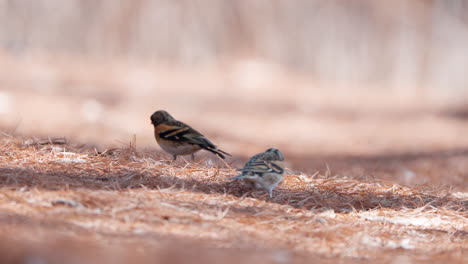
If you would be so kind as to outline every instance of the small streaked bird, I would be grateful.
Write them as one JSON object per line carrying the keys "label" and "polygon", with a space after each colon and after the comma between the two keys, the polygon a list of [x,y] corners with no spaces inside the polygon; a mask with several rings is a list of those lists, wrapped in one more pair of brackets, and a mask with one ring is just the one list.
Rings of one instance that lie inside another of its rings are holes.
{"label": "small streaked bird", "polygon": [[167,152],[173,156],[173,160],[176,160],[178,155],[192,155],[192,160],[194,157],[194,153],[202,149],[209,151],[224,159],[226,155],[231,155],[219,149],[209,140],[203,135],[185,123],[175,120],[170,114],[163,110],[155,111],[151,116],[151,123],[153,124],[155,137],[157,142],[163,150]]}
{"label": "small streaked bird", "polygon": [[255,155],[250,158],[244,166],[244,168],[237,170],[243,172],[239,175],[231,178],[237,180],[241,179],[252,183],[256,188],[264,190],[268,192],[270,198],[272,198],[272,190],[283,180],[284,167],[283,163],[284,159],[283,155],[280,150],[275,148],[271,148],[263,152]]}

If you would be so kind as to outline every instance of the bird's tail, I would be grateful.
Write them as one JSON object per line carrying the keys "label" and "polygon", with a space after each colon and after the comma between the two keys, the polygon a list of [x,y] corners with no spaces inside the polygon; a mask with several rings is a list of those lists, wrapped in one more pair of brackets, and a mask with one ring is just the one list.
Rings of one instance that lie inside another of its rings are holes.
{"label": "bird's tail", "polygon": [[224,159],[226,158],[225,155],[231,156],[230,154],[221,150],[217,148],[213,148],[208,146],[200,146],[206,150],[211,152],[215,154],[221,158]]}
{"label": "bird's tail", "polygon": [[228,178],[231,180],[238,180],[243,178],[243,174],[240,174],[240,175],[233,177]]}

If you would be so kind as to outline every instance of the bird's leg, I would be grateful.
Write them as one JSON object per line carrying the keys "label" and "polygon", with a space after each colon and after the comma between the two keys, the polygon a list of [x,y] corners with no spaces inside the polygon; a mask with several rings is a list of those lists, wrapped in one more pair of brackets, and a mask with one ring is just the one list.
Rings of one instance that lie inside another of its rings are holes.
{"label": "bird's leg", "polygon": [[192,163],[195,159],[195,156],[193,152],[191,155],[191,157]]}
{"label": "bird's leg", "polygon": [[173,162],[176,161],[177,157],[177,155],[173,155]]}

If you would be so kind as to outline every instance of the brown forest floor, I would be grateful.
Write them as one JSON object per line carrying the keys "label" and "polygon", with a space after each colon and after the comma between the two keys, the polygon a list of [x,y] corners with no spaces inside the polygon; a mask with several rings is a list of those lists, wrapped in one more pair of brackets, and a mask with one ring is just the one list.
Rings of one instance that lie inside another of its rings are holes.
{"label": "brown forest floor", "polygon": [[[410,89],[386,92],[385,86],[351,87],[347,84],[322,84],[306,76],[255,63],[226,65],[219,68],[181,69],[151,65],[128,65],[115,62],[41,58],[33,60],[2,56],[0,63],[0,107],[0,263],[88,263],[153,263],[159,261],[178,263],[196,262],[203,263],[343,263],[356,262],[379,263],[466,263],[468,256],[468,113],[466,104],[455,105],[440,98],[446,95]],[[166,109],[177,118],[192,125],[233,156],[224,163],[205,153],[198,154],[195,162],[178,161],[172,164],[166,154],[160,153],[152,134],[149,116],[157,109]],[[278,147],[285,155],[289,171],[283,183],[274,190],[274,199],[268,199],[264,193],[250,190],[228,180],[248,157],[270,147]],[[66,136],[68,143],[64,145],[38,144],[43,136]]]}
{"label": "brown forest floor", "polygon": [[185,263],[189,260],[213,263],[222,261],[228,263],[250,262],[263,263],[306,263],[312,260],[345,264],[350,261],[381,263],[422,263],[428,260],[453,263],[466,263],[468,244],[468,193],[454,192],[448,188],[409,188],[394,184],[386,184],[376,180],[348,179],[331,175],[313,175],[290,173],[275,191],[273,200],[268,199],[264,193],[245,189],[242,184],[230,182],[227,178],[236,175],[234,169],[218,161],[201,159],[196,163],[188,163],[181,160],[172,164],[165,155],[137,150],[132,145],[100,154],[85,145],[26,145],[22,139],[4,136],[0,140],[0,237],[3,263],[22,263],[26,260],[47,261],[54,263],[152,263],[156,260]]}

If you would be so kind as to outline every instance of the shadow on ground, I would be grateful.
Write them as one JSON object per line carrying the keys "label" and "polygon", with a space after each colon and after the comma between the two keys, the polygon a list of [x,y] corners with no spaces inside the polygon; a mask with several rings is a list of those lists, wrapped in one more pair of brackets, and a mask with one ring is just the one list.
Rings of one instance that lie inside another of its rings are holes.
{"label": "shadow on ground", "polygon": [[[29,187],[50,190],[77,189],[106,190],[121,190],[137,188],[147,188],[154,189],[170,187],[204,193],[228,194],[238,197],[249,196],[275,203],[288,205],[296,208],[315,209],[332,209],[338,212],[349,212],[353,210],[368,210],[378,208],[389,208],[397,210],[403,208],[417,208],[425,206],[440,207],[456,210],[468,210],[468,200],[457,199],[446,192],[434,192],[421,190],[416,188],[403,194],[398,190],[394,190],[389,186],[384,186],[375,181],[345,179],[337,177],[329,178],[308,179],[307,183],[302,181],[295,175],[288,175],[284,184],[275,189],[273,199],[269,199],[265,193],[248,189],[241,183],[229,181],[225,175],[211,175],[207,180],[192,178],[182,178],[169,176],[158,170],[145,171],[135,170],[129,167],[110,172],[90,166],[79,170],[47,169],[40,171],[24,168],[0,168],[0,188],[16,188]],[[458,157],[468,159],[468,150],[454,150],[441,152],[415,154],[385,155],[365,158],[359,157],[312,158],[306,162],[317,163],[321,160],[328,160],[330,165],[336,168],[341,166],[345,170],[346,164],[362,167],[364,169],[382,164],[384,169],[392,169],[413,162],[422,161],[432,163],[436,160],[442,160]],[[293,156],[293,160],[300,159]]]}

